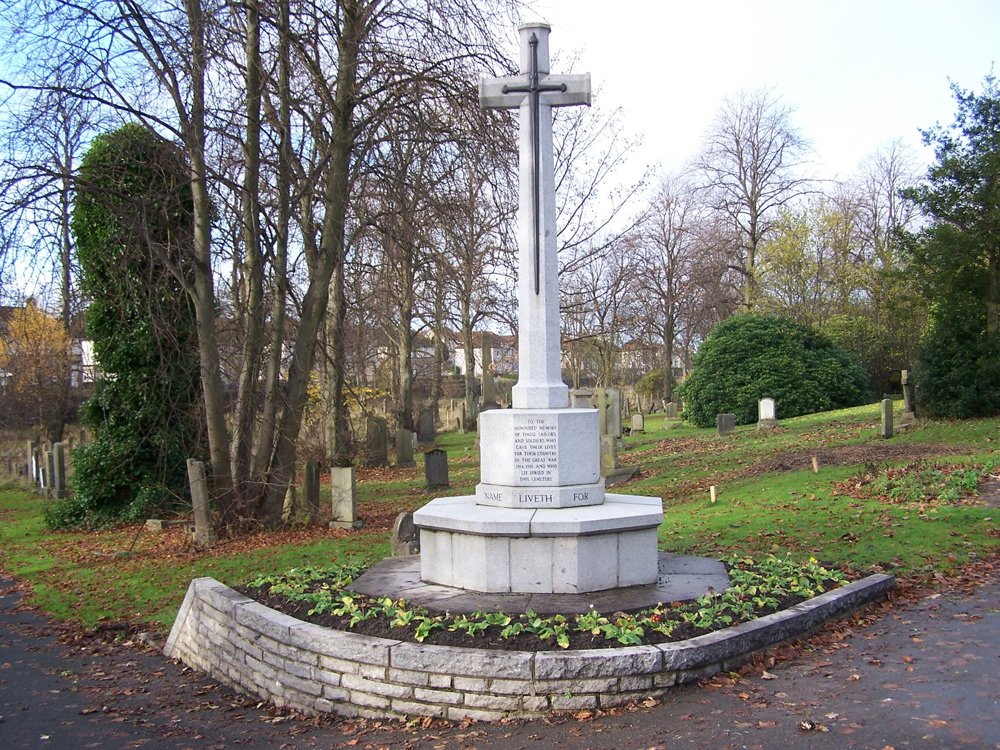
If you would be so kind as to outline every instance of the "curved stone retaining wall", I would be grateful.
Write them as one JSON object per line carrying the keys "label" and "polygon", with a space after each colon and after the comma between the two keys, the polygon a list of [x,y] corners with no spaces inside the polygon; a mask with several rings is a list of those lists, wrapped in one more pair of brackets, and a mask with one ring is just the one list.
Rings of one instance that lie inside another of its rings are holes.
{"label": "curved stone retaining wall", "polygon": [[305,712],[379,717],[409,715],[462,719],[493,720],[511,716],[540,716],[552,711],[616,707],[662,694],[668,687],[739,667],[756,651],[804,634],[826,621],[883,596],[895,584],[892,576],[876,575],[758,620],[682,642],[659,645],[596,650],[523,652],[423,645],[365,636],[306,623],[261,605],[210,578],[193,579],[164,649],[164,653],[237,689]]}

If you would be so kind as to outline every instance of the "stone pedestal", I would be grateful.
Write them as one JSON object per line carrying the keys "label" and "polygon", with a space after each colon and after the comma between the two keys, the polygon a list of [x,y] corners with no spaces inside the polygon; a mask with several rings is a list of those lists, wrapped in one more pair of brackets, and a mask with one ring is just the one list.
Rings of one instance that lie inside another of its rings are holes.
{"label": "stone pedestal", "polygon": [[556,509],[520,509],[494,508],[478,505],[475,496],[438,498],[414,513],[414,523],[420,527],[421,580],[480,592],[541,593],[584,593],[654,583],[657,579],[657,529],[663,518],[660,498],[608,494],[601,505]]}
{"label": "stone pedestal", "polygon": [[484,505],[511,508],[561,508],[598,504],[603,501],[604,492],[600,474],[599,436],[596,409],[517,409],[492,411],[481,414],[481,482],[476,489],[476,501]]}

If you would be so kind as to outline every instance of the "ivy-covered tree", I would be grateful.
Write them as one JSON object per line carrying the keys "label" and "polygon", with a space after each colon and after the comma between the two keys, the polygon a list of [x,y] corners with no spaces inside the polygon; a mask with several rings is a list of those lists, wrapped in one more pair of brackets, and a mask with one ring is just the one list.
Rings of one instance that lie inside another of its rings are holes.
{"label": "ivy-covered tree", "polygon": [[82,290],[89,300],[85,319],[101,374],[94,397],[85,405],[85,419],[93,429],[94,440],[75,451],[75,497],[50,507],[45,519],[53,527],[91,527],[141,519],[151,508],[183,499],[186,489],[186,459],[199,454],[202,431],[195,311],[181,284],[190,272],[184,259],[190,257],[193,213],[188,170],[182,150],[144,126],[132,124],[96,138],[82,161],[72,219]]}
{"label": "ivy-covered tree", "polygon": [[757,422],[759,398],[775,398],[779,419],[864,404],[870,400],[867,375],[855,358],[812,328],[782,317],[739,314],[719,323],[703,343],[694,359],[694,370],[680,388],[685,405],[685,418],[700,427],[714,426],[718,413],[734,413],[738,425]]}
{"label": "ivy-covered tree", "polygon": [[916,367],[918,402],[930,415],[957,418],[1000,415],[1000,212],[1000,87],[994,76],[986,76],[981,94],[953,87],[957,108],[955,124],[923,130],[924,143],[935,147],[936,161],[929,169],[925,183],[904,193],[918,204],[931,222],[923,231],[909,238],[913,266],[932,305],[927,336],[920,346]]}

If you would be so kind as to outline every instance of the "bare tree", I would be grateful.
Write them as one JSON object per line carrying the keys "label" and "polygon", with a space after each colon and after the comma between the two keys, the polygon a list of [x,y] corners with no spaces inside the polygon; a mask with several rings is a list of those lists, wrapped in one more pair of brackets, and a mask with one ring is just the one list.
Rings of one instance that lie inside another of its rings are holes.
{"label": "bare tree", "polygon": [[662,179],[653,195],[640,232],[641,241],[639,258],[642,268],[639,279],[642,289],[655,304],[647,312],[647,319],[656,327],[661,343],[664,383],[663,400],[673,401],[673,361],[684,314],[695,298],[695,287],[698,281],[696,272],[699,256],[707,250],[700,234],[705,211],[698,192],[690,182],[676,176]]}
{"label": "bare tree", "polygon": [[706,134],[704,148],[693,164],[702,177],[704,187],[714,208],[728,219],[736,239],[731,266],[743,279],[743,307],[751,312],[754,308],[758,284],[757,255],[761,244],[771,232],[782,207],[809,190],[809,181],[799,173],[808,144],[792,123],[793,109],[783,104],[770,88],[754,91],[743,91],[725,100],[714,122]]}
{"label": "bare tree", "polygon": [[[398,88],[416,82],[434,91],[468,87],[468,64],[498,67],[501,56],[492,30],[507,27],[508,3],[479,4],[460,0],[336,0],[303,7],[244,5],[237,11],[209,0],[139,4],[131,0],[89,0],[83,3],[3,1],[4,16],[22,32],[13,52],[33,55],[75,75],[72,84],[57,83],[46,73],[4,81],[12,90],[47,91],[104,107],[176,138],[187,152],[194,205],[193,278],[182,280],[197,309],[202,376],[214,490],[227,521],[256,517],[267,526],[278,525],[286,486],[293,475],[297,442],[320,330],[326,327],[337,442],[345,439],[344,285],[354,187],[372,152],[385,142]],[[236,305],[238,402],[234,416],[228,413],[216,316],[224,306],[217,273],[220,267],[233,267],[232,302]],[[239,207],[240,225],[211,230],[218,206]],[[267,295],[271,294],[269,363],[260,366]],[[288,347],[284,321],[286,296],[295,306],[296,336]],[[278,199],[261,200],[264,169],[276,178]],[[285,366],[284,388],[278,388],[278,361]],[[250,457],[252,430],[258,429],[255,456]],[[263,417],[253,407],[265,390]],[[302,249],[296,257],[288,257],[292,246]],[[296,215],[281,212],[291,204]],[[241,152],[239,167],[231,155]],[[299,236],[288,237],[292,224]]]}

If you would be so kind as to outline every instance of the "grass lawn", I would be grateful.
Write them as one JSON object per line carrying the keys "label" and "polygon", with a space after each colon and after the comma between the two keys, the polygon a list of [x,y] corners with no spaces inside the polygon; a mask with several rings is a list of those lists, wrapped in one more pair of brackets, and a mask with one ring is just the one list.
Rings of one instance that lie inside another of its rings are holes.
{"label": "grass lawn", "polygon": [[[809,558],[864,574],[880,569],[897,575],[952,574],[964,563],[995,552],[1000,544],[1000,482],[988,478],[1000,474],[1000,419],[922,423],[887,441],[879,438],[879,405],[782,420],[776,430],[758,432],[753,424],[722,438],[710,430],[665,423],[662,415],[647,416],[645,434],[626,437],[621,463],[641,466],[641,475],[613,491],[663,497],[666,517],[660,529],[660,548],[664,551],[712,556],[736,553],[758,556],[770,553],[804,560]],[[162,631],[170,627],[191,578],[209,575],[233,586],[257,575],[304,565],[375,561],[388,554],[388,534],[397,513],[424,505],[422,461],[415,469],[358,469],[359,512],[369,525],[356,533],[310,526],[223,543],[203,554],[187,546],[179,528],[155,534],[136,526],[96,534],[47,532],[41,518],[42,499],[14,486],[0,490],[0,569],[32,586],[29,601],[56,617],[91,626],[103,621],[145,622]],[[443,494],[471,494],[478,479],[479,458],[474,435],[445,434],[437,443],[448,452],[452,489]],[[710,501],[710,486],[716,486],[717,502]]]}

